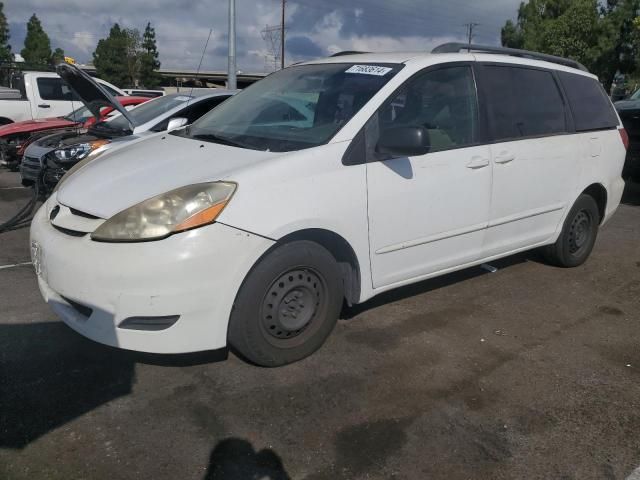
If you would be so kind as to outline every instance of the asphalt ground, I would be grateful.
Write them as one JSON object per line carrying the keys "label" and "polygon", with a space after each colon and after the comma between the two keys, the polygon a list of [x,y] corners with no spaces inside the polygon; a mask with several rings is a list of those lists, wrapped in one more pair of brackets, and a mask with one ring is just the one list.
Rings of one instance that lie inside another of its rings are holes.
{"label": "asphalt ground", "polygon": [[[581,268],[567,270],[547,266],[535,252],[496,261],[497,273],[474,268],[385,294],[363,305],[348,309],[325,346],[310,358],[282,369],[264,369],[246,364],[231,353],[221,352],[166,357],[126,352],[96,344],[76,334],[55,317],[41,299],[29,260],[28,229],[0,234],[0,478],[5,479],[347,479],[640,479],[640,448],[640,185],[628,185],[623,205],[601,233],[591,259]],[[17,175],[0,170],[0,220],[4,220],[27,201],[28,191],[17,187]]]}

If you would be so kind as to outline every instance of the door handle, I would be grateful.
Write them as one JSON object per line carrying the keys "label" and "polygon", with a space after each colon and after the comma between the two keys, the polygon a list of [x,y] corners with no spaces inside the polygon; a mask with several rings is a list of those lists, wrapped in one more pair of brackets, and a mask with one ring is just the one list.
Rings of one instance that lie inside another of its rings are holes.
{"label": "door handle", "polygon": [[478,169],[483,168],[489,166],[490,162],[488,158],[480,156],[474,156],[471,160],[466,166],[467,168],[472,169]]}
{"label": "door handle", "polygon": [[504,152],[494,158],[494,162],[497,164],[506,164],[511,162],[515,160],[515,156],[516,155]]}
{"label": "door handle", "polygon": [[41,108],[50,108],[50,105],[48,104],[39,104],[38,107]]}

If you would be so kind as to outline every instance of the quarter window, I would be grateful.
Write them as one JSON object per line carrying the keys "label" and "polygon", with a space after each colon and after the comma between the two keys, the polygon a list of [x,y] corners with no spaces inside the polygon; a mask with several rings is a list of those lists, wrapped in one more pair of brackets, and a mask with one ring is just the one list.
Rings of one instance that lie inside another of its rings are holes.
{"label": "quarter window", "polygon": [[467,66],[455,66],[431,71],[411,80],[377,112],[367,126],[366,132],[368,152],[379,160],[384,158],[374,152],[380,130],[402,126],[416,126],[425,128],[429,134],[430,152],[434,152],[473,145],[477,140],[478,110],[475,83],[471,67]]}
{"label": "quarter window", "polygon": [[578,132],[594,130],[614,128],[618,126],[618,120],[610,101],[606,95],[601,85],[595,79],[582,75],[560,72],[559,76],[567,96],[574,118],[575,127]]}
{"label": "quarter window", "polygon": [[497,66],[484,66],[482,77],[486,94],[489,119],[494,140],[513,140],[521,138],[542,136],[563,133],[567,132],[564,102],[552,73],[544,70],[517,67]]}

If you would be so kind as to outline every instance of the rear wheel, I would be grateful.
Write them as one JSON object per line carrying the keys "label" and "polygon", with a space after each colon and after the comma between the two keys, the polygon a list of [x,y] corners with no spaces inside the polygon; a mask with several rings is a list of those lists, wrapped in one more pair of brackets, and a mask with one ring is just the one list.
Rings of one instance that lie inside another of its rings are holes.
{"label": "rear wheel", "polygon": [[240,354],[255,364],[272,367],[295,362],[313,353],[322,345],[335,326],[342,305],[343,295],[343,286],[339,267],[333,256],[323,247],[311,241],[297,241],[279,246],[269,253],[260,262],[248,275],[238,293],[231,316],[228,336],[230,345]]}
{"label": "rear wheel", "polygon": [[565,220],[562,231],[556,243],[545,247],[543,252],[548,261],[555,265],[568,268],[579,266],[587,260],[594,246],[597,236],[599,225],[601,219],[597,203],[591,196],[583,194],[577,200]]}

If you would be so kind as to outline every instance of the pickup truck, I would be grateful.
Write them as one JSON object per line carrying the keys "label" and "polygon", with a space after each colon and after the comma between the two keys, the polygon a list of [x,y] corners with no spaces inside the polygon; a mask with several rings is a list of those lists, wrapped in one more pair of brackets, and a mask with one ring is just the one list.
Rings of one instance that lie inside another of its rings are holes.
{"label": "pickup truck", "polygon": [[[73,94],[70,88],[64,84],[62,80],[55,72],[44,72],[26,71],[13,79],[13,88],[20,93],[19,98],[15,95],[0,95],[0,125],[5,125],[10,123],[41,118],[62,116],[82,105],[81,100]],[[96,79],[112,96],[126,96],[127,94],[118,88],[100,79]]]}

